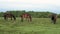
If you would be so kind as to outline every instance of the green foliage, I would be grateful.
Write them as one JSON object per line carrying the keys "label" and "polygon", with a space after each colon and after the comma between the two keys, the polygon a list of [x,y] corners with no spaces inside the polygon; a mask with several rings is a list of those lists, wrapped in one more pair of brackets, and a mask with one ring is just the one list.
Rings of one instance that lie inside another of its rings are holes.
{"label": "green foliage", "polygon": [[[37,18],[49,18],[49,15],[53,13],[49,12],[39,12],[35,11],[37,12],[33,11],[27,11],[27,12],[24,10],[20,10],[22,11],[7,11],[5,12],[9,12],[13,14],[17,17],[21,17],[19,16],[24,13],[28,13],[31,14],[32,17]],[[2,17],[4,12],[0,12],[0,17]],[[60,19],[60,14],[58,16]]]}

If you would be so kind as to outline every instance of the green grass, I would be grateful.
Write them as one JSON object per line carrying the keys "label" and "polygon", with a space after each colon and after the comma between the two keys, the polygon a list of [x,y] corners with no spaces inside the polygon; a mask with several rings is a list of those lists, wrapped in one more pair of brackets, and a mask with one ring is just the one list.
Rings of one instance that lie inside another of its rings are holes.
{"label": "green grass", "polygon": [[26,21],[22,22],[21,23],[20,18],[16,18],[18,19],[16,21],[12,20],[13,21],[10,20],[6,21],[2,18],[0,18],[0,34],[60,34],[60,18],[57,19],[57,23],[55,24],[51,23],[51,22],[50,18],[33,18],[33,21],[31,22]]}

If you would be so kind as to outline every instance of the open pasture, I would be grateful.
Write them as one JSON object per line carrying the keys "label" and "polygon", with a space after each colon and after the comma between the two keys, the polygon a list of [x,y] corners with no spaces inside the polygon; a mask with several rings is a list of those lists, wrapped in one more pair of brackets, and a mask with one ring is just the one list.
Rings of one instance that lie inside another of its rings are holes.
{"label": "open pasture", "polygon": [[51,23],[51,22],[50,18],[34,18],[33,17],[32,22],[29,22],[25,20],[24,22],[21,22],[20,18],[16,18],[18,19],[16,21],[12,20],[13,21],[9,20],[7,21],[2,18],[0,18],[0,34],[60,34],[60,18],[57,19],[57,23],[55,24]]}

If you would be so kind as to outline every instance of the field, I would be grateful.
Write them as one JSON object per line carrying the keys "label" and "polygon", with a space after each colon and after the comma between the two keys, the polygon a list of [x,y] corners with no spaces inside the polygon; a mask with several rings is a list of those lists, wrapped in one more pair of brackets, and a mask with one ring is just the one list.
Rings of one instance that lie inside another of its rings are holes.
{"label": "field", "polygon": [[10,20],[6,21],[2,18],[0,18],[0,34],[60,34],[60,18],[57,19],[57,23],[55,24],[51,23],[51,22],[50,18],[33,18],[33,21],[31,22],[26,21],[22,22],[21,23],[20,18],[16,18],[18,19],[16,21],[12,20],[13,21]]}

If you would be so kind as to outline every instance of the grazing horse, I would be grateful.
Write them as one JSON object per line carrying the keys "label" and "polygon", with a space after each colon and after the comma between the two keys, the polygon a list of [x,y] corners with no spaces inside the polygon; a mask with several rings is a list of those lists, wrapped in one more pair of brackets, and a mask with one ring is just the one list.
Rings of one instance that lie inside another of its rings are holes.
{"label": "grazing horse", "polygon": [[13,14],[9,13],[4,13],[3,18],[4,16],[5,21],[6,20],[9,18],[11,18],[11,21],[13,17],[15,21],[16,19],[16,18]]}
{"label": "grazing horse", "polygon": [[51,17],[52,22],[55,24],[56,24],[57,16],[56,14],[52,14]]}
{"label": "grazing horse", "polygon": [[21,18],[22,23],[24,19],[24,18],[29,21],[32,21],[32,18],[30,14],[26,13],[25,13],[20,16]]}

